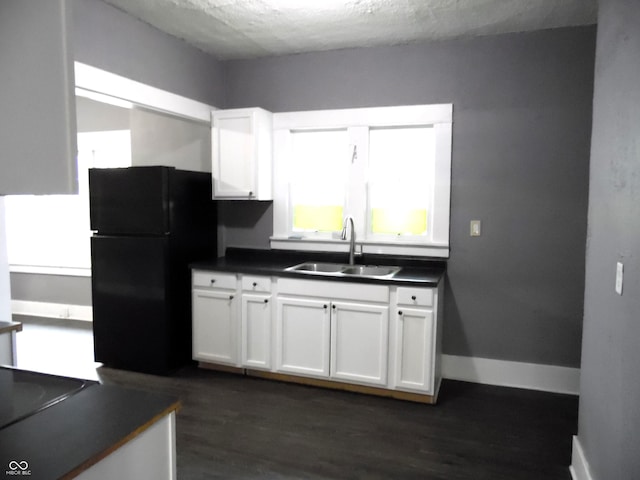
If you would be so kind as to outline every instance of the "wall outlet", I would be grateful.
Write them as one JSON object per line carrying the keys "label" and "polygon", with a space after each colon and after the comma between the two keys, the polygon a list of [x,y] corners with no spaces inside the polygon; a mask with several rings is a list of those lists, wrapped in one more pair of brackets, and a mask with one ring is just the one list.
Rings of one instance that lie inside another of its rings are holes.
{"label": "wall outlet", "polygon": [[622,295],[623,287],[623,263],[619,262],[617,262],[616,271],[615,290],[617,294]]}
{"label": "wall outlet", "polygon": [[481,221],[479,220],[472,220],[470,223],[470,236],[474,237],[475,236],[480,236],[481,234]]}

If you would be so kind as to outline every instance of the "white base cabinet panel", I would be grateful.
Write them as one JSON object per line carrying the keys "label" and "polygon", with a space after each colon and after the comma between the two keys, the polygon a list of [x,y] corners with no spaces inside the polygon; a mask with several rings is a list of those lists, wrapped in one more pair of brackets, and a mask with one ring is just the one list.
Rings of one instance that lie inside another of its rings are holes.
{"label": "white base cabinet panel", "polygon": [[396,315],[395,376],[395,388],[398,389],[433,394],[433,380],[435,339],[434,330],[434,315],[432,310],[424,309],[404,308],[400,307]]}
{"label": "white base cabinet panel", "polygon": [[225,290],[204,290],[194,289],[192,299],[193,359],[202,361],[236,366],[238,362],[237,343],[237,302],[235,293]]}
{"label": "white base cabinet panel", "polygon": [[277,299],[276,332],[276,370],[280,372],[323,378],[327,378],[329,374],[330,334],[330,321],[329,302],[324,300],[283,297]]}
{"label": "white base cabinet panel", "polygon": [[241,328],[242,336],[242,365],[248,368],[254,368],[268,370],[271,368],[271,348],[272,306],[270,294],[243,293],[242,298]]}
{"label": "white base cabinet panel", "polygon": [[80,474],[75,478],[79,480],[101,480],[124,479],[149,480],[177,480],[175,413],[171,413],[160,420],[102,460]]}
{"label": "white base cabinet panel", "polygon": [[330,377],[337,380],[381,386],[386,386],[387,378],[389,307],[385,306],[362,303],[332,302],[331,315],[331,362]]}

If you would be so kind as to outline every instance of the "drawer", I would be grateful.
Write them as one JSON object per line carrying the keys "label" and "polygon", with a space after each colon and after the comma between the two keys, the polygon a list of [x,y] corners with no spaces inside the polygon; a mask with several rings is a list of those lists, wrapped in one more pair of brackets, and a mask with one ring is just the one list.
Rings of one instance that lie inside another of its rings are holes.
{"label": "drawer", "polygon": [[418,288],[398,287],[397,292],[398,304],[414,306],[433,306],[433,294],[434,289],[430,288]]}
{"label": "drawer", "polygon": [[193,271],[193,275],[192,279],[194,287],[204,287],[211,288],[230,289],[235,290],[237,286],[235,274],[220,273],[205,271]]}
{"label": "drawer", "polygon": [[271,292],[271,278],[262,276],[248,276],[242,275],[242,290],[246,291],[265,292]]}

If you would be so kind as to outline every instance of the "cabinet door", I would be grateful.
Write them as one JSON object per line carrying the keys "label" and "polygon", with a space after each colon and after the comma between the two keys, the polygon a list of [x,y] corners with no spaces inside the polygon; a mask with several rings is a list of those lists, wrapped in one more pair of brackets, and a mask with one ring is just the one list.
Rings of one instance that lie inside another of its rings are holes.
{"label": "cabinet door", "polygon": [[363,303],[333,302],[331,310],[331,378],[352,382],[383,386],[387,385],[389,306],[372,305]]}
{"label": "cabinet door", "polygon": [[432,310],[426,309],[399,308],[397,312],[396,333],[395,378],[395,389],[415,391],[422,393],[433,394],[434,340],[434,315]]}
{"label": "cabinet door", "polygon": [[242,326],[241,330],[242,334],[242,365],[251,368],[264,369],[268,370],[271,366],[271,324],[272,318],[271,295],[267,294],[245,294],[242,295],[242,311],[241,320]]}
{"label": "cabinet door", "polygon": [[276,367],[279,372],[308,376],[325,378],[329,376],[330,332],[330,310],[328,301],[300,298],[280,297],[277,302],[276,349]]}
{"label": "cabinet door", "polygon": [[218,290],[193,290],[193,359],[202,361],[232,365],[237,365],[237,346],[236,297],[232,291]]}
{"label": "cabinet door", "polygon": [[254,115],[250,109],[240,109],[227,111],[214,112],[212,116],[212,148],[213,162],[212,166],[213,178],[213,198],[222,198],[255,197],[256,191],[255,160],[256,162],[255,127]]}

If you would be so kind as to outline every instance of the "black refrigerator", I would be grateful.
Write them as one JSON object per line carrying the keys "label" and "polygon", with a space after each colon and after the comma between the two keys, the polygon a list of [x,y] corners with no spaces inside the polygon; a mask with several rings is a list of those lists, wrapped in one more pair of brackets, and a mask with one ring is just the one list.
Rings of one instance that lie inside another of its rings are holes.
{"label": "black refrigerator", "polygon": [[95,360],[113,368],[164,375],[191,361],[191,341],[190,262],[216,257],[216,223],[215,204],[211,198],[211,174],[179,170],[171,167],[151,166],[107,169],[90,169],[89,178],[91,238],[92,294]]}

